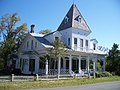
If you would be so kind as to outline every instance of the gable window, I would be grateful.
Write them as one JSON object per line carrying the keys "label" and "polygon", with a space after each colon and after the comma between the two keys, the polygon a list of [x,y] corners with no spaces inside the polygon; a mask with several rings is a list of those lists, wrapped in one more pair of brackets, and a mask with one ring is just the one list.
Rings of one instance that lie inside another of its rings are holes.
{"label": "gable window", "polygon": [[96,44],[93,44],[93,50],[96,50]]}
{"label": "gable window", "polygon": [[33,49],[33,39],[31,42],[31,49]]}
{"label": "gable window", "polygon": [[27,48],[29,48],[29,41],[27,41]]}
{"label": "gable window", "polygon": [[67,16],[66,17],[65,15],[64,22],[67,23],[69,19]]}
{"label": "gable window", "polygon": [[74,38],[74,44],[77,45],[77,38]]}
{"label": "gable window", "polygon": [[55,37],[55,40],[59,40],[59,37]]}
{"label": "gable window", "polygon": [[37,42],[35,42],[35,48],[37,48]]}
{"label": "gable window", "polygon": [[77,20],[79,21],[77,22],[81,22],[81,16],[78,16]]}
{"label": "gable window", "polygon": [[70,38],[68,38],[68,44],[70,47]]}

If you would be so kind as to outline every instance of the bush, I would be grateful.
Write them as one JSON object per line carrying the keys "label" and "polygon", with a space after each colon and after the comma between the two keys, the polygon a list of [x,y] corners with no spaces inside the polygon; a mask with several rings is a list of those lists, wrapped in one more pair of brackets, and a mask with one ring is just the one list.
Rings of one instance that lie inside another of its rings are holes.
{"label": "bush", "polygon": [[108,72],[96,72],[95,74],[97,75],[95,76],[99,78],[100,77],[108,77],[112,76],[112,74]]}

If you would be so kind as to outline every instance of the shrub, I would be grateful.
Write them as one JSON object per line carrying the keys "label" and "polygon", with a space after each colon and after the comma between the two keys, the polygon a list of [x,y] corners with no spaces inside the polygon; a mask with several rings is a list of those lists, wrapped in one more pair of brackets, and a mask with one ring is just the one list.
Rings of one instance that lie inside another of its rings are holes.
{"label": "shrub", "polygon": [[112,76],[112,74],[108,72],[96,72],[95,74],[97,75],[95,76],[99,78],[100,77],[108,77]]}

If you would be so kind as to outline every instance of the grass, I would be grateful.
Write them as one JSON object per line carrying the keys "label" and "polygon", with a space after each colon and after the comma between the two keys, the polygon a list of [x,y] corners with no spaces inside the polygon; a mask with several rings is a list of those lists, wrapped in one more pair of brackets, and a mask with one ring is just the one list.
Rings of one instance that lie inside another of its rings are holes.
{"label": "grass", "polygon": [[72,79],[64,80],[50,81],[31,81],[27,82],[29,81],[23,82],[0,82],[0,90],[13,90],[22,89],[37,88],[48,88],[57,87],[72,86],[80,85],[89,84],[97,83],[101,82],[114,81],[120,80],[120,77],[118,76],[113,76],[111,77],[107,77],[92,79],[93,78],[89,79],[81,79],[83,78],[79,79]]}

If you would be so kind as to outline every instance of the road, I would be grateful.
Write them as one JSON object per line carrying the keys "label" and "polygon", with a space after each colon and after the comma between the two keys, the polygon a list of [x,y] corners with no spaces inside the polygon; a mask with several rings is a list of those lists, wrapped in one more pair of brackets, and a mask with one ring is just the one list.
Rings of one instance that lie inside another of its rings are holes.
{"label": "road", "polygon": [[116,81],[112,82],[108,82],[93,84],[84,85],[76,86],[64,87],[50,88],[36,89],[29,89],[32,90],[120,90],[120,81]]}

